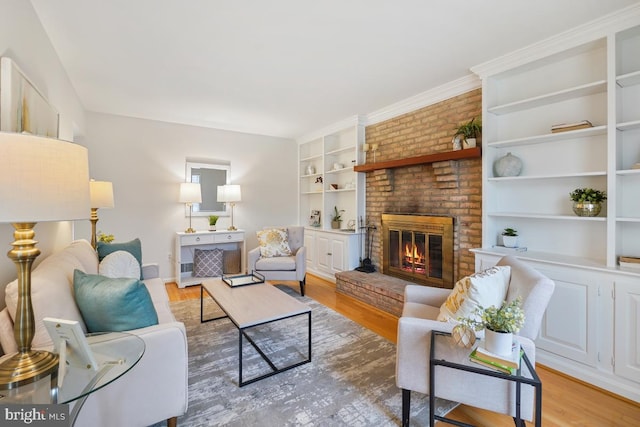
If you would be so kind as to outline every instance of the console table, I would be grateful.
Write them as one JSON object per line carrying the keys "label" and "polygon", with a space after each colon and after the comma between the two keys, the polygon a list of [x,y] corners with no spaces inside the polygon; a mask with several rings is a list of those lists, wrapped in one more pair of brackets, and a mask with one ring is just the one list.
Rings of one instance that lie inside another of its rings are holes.
{"label": "console table", "polygon": [[240,273],[245,271],[245,234],[244,230],[221,230],[219,231],[197,231],[193,233],[177,232],[175,239],[175,279],[178,287],[182,288],[193,285],[201,284],[205,278],[192,276],[194,255],[195,249],[213,249],[217,248],[225,250],[239,250],[240,254],[240,271],[235,273]]}

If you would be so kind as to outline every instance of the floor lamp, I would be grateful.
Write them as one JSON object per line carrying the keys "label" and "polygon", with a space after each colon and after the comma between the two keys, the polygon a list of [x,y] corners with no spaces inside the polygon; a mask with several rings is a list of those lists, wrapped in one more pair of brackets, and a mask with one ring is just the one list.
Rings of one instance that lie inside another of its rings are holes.
{"label": "floor lamp", "polygon": [[91,180],[89,184],[90,190],[90,195],[91,213],[90,220],[92,228],[91,235],[91,246],[95,249],[97,244],[96,227],[98,220],[99,220],[97,212],[99,208],[113,208],[114,206],[113,186],[111,182]]}
{"label": "floor lamp", "polygon": [[0,199],[3,205],[0,211],[0,223],[11,223],[15,229],[13,247],[7,256],[14,261],[17,271],[18,300],[14,321],[14,331],[18,352],[3,356],[0,360],[0,389],[9,390],[44,378],[48,375],[57,376],[58,356],[50,352],[32,350],[31,346],[35,331],[34,315],[31,298],[31,266],[41,251],[36,247],[34,227],[38,222],[88,219],[90,203],[89,192],[88,156],[86,148],[70,142],[24,134],[0,132]]}
{"label": "floor lamp", "polygon": [[220,202],[229,203],[231,208],[231,226],[227,229],[230,231],[238,230],[234,225],[233,208],[234,210],[235,203],[241,201],[241,190],[240,185],[225,185],[221,186],[217,186],[217,201]]}
{"label": "floor lamp", "polygon": [[195,233],[196,230],[192,228],[192,207],[193,203],[202,203],[201,187],[199,183],[181,183],[180,187],[180,191],[179,202],[186,204],[189,210],[189,228],[184,231],[187,233]]}

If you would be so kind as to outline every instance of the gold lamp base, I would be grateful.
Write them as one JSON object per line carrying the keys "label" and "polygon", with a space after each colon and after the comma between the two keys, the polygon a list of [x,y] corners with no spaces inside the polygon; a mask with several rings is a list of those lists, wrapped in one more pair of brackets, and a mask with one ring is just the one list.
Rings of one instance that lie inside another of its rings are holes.
{"label": "gold lamp base", "polygon": [[0,361],[0,389],[9,390],[30,383],[37,381],[49,375],[57,376],[59,359],[58,355],[45,351],[41,351],[29,350],[31,351],[21,352],[5,356]]}
{"label": "gold lamp base", "polygon": [[190,227],[186,229],[185,232],[186,233],[194,233],[197,231],[191,227]]}

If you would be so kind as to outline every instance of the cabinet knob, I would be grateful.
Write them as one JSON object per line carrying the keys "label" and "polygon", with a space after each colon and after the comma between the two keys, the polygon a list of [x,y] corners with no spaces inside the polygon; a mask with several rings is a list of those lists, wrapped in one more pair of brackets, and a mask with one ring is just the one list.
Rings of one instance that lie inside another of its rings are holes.
{"label": "cabinet knob", "polygon": [[233,236],[229,235],[227,237],[228,240],[232,239],[232,237]]}
{"label": "cabinet knob", "polygon": [[329,252],[329,253],[326,254],[330,256],[333,254]]}
{"label": "cabinet knob", "polygon": [[200,237],[196,237],[196,241],[200,241]]}

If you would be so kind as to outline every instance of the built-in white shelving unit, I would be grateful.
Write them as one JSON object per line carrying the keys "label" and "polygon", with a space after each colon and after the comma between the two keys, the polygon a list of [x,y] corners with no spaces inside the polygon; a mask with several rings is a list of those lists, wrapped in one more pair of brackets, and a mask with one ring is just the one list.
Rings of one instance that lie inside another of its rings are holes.
{"label": "built-in white shelving unit", "polygon": [[[299,141],[299,223],[305,226],[305,246],[307,246],[307,269],[311,272],[331,280],[335,281],[335,272],[353,269],[358,266],[361,249],[361,240],[358,226],[361,218],[365,219],[365,175],[354,172],[354,166],[362,163],[364,136],[364,127],[358,118],[354,118]],[[340,229],[330,228],[334,207],[341,211],[343,220]],[[316,227],[311,225],[311,216],[314,211],[320,211],[320,225]],[[350,221],[354,223],[353,230],[348,230]]]}
{"label": "built-in white shelving unit", "polygon": [[[537,361],[634,400],[640,400],[640,331],[636,320],[640,317],[640,271],[618,267],[619,256],[640,256],[640,169],[633,168],[640,160],[640,6],[636,5],[602,21],[473,68],[483,81],[483,247],[476,249],[476,270],[492,265],[505,255],[515,255],[555,280],[556,288],[545,315],[537,345]],[[578,217],[573,213],[569,193],[580,186],[607,191],[608,201],[599,217]],[[521,158],[523,165],[521,173],[513,177],[495,176],[493,163],[508,153]],[[520,246],[528,247],[526,251],[511,251],[501,246],[501,231],[508,227],[518,229]],[[579,122],[589,120],[594,127],[556,133],[550,131],[554,124]]]}

